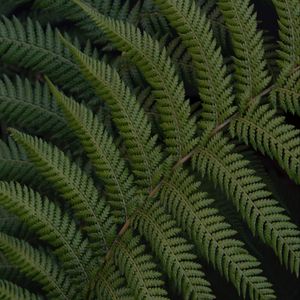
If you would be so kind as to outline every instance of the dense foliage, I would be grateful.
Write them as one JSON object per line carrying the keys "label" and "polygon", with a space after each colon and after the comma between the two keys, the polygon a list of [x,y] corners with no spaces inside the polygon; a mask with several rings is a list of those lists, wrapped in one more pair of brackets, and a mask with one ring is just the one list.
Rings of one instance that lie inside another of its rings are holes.
{"label": "dense foliage", "polygon": [[298,299],[300,263],[299,197],[300,193],[300,131],[297,122],[300,115],[300,4],[298,0],[142,0],[6,0],[0,2],[0,114],[1,120],[0,167],[0,299],[15,300],[52,299],[139,299]]}

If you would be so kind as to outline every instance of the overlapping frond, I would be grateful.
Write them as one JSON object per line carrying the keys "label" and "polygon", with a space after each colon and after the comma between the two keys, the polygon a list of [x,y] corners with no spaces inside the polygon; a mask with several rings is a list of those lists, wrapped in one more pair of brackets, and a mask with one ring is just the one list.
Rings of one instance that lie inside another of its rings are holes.
{"label": "overlapping frond", "polygon": [[118,241],[114,250],[114,260],[118,266],[121,272],[125,275],[128,285],[136,299],[155,299],[159,300],[168,299],[167,293],[164,287],[165,283],[162,279],[162,275],[159,270],[151,255],[145,251],[145,245],[141,243],[141,240],[139,236],[134,236],[131,231],[127,231],[127,233]]}
{"label": "overlapping frond", "polygon": [[17,183],[12,183],[0,182],[0,202],[1,206],[6,208],[9,212],[19,217],[40,239],[45,241],[53,247],[55,253],[71,278],[78,291],[86,284],[90,276],[89,271],[92,254],[88,247],[88,241],[83,237],[75,223],[67,214],[62,212],[58,205],[30,189]]}
{"label": "overlapping frond", "polygon": [[[54,82],[61,84],[64,88],[77,93],[83,98],[87,98],[91,97],[86,83],[78,73],[78,67],[74,64],[68,51],[64,48],[60,39],[58,30],[53,30],[49,24],[45,30],[38,22],[28,19],[24,26],[18,19],[14,17],[10,19],[2,17],[0,21],[0,57],[2,61],[35,71],[38,74],[45,74],[51,78]],[[73,42],[79,47],[78,42]],[[90,52],[87,47],[87,52]]]}
{"label": "overlapping frond", "polygon": [[78,299],[78,294],[76,297],[75,291],[70,283],[69,279],[62,268],[58,264],[55,259],[50,256],[44,249],[37,249],[33,247],[28,243],[22,240],[11,237],[3,233],[0,233],[0,249],[8,259],[10,261],[23,273],[34,281],[41,285],[41,287],[45,292],[49,299],[65,300],[72,299]]}
{"label": "overlapping frond", "polygon": [[287,111],[296,114],[300,115],[299,103],[300,103],[299,87],[300,73],[299,69],[300,63],[300,6],[298,0],[285,1],[287,0],[273,0],[273,3],[276,9],[279,19],[279,39],[280,37],[278,56],[279,54],[278,62],[280,69],[280,73],[277,79],[275,88],[271,94],[271,98],[272,102]]}
{"label": "overlapping frond", "polygon": [[215,127],[223,122],[227,119],[235,112],[235,108],[233,104],[233,99],[232,88],[230,84],[231,77],[227,75],[226,68],[224,64],[220,49],[213,34],[211,23],[204,13],[200,10],[200,6],[196,4],[194,0],[190,0],[186,1],[182,0],[154,0],[161,10],[163,14],[167,17],[171,24],[176,30],[187,48],[192,58],[196,71],[198,84],[198,88],[202,102],[203,109],[201,113],[203,120],[200,124],[203,128],[207,122],[213,123]]}
{"label": "overlapping frond", "polygon": [[95,253],[100,256],[107,250],[115,234],[115,229],[114,220],[111,215],[109,207],[99,193],[94,185],[92,178],[86,175],[77,164],[71,162],[69,158],[61,151],[57,148],[47,143],[42,140],[12,129],[12,134],[14,139],[23,146],[29,158],[38,170],[44,177],[49,182],[53,185],[68,202],[71,206],[78,219],[82,222],[83,229],[87,232],[91,245]]}
{"label": "overlapping frond", "polygon": [[106,35],[116,47],[129,57],[131,61],[139,67],[148,83],[152,86],[152,92],[156,98],[157,108],[160,114],[160,125],[164,132],[166,145],[169,153],[178,157],[183,157],[196,145],[195,130],[196,132],[195,120],[190,118],[190,107],[188,101],[185,100],[185,93],[183,83],[179,81],[176,70],[172,64],[170,59],[166,54],[166,48],[161,49],[158,41],[154,40],[146,33],[141,31],[136,27],[128,23],[109,18],[97,12],[81,1],[73,0],[73,2],[79,5],[82,9]]}
{"label": "overlapping frond", "polygon": [[33,165],[28,159],[26,154],[23,148],[18,145],[9,137],[7,142],[0,140],[0,169],[1,167],[0,179],[9,181],[13,180],[18,181],[25,183],[34,185],[38,185],[42,183],[42,179],[39,175],[35,169]]}
{"label": "overlapping frond", "polygon": [[251,144],[253,148],[267,155],[278,162],[278,163],[295,182],[299,184],[300,182],[300,130],[296,129],[295,126],[287,124],[285,121],[285,117],[277,115],[276,110],[271,108],[269,104],[261,105],[254,103],[248,109],[245,114],[237,118],[231,123],[230,130],[233,137],[237,137],[247,145]]}
{"label": "overlapping frond", "polygon": [[[16,215],[12,214],[8,211],[2,206],[0,206],[0,232],[3,232],[9,235],[17,237],[21,237],[26,240],[32,236],[32,234],[28,228]],[[1,266],[2,271],[0,272],[1,274],[3,270]]]}
{"label": "overlapping frond", "polygon": [[134,207],[138,205],[140,200],[137,195],[137,191],[133,184],[134,180],[123,159],[119,150],[114,143],[113,139],[104,127],[100,119],[84,106],[79,104],[72,99],[65,96],[53,85],[49,82],[50,88],[53,93],[67,120],[70,127],[79,138],[96,171],[97,176],[105,183],[107,199],[115,213],[117,218],[122,222],[130,216]]}
{"label": "overlapping frond", "polygon": [[243,243],[235,238],[236,232],[211,205],[213,200],[207,198],[205,193],[199,192],[199,184],[186,170],[178,169],[169,181],[164,182],[160,197],[160,201],[173,216],[177,221],[178,225],[185,231],[195,244],[197,251],[221,273],[226,279],[231,281],[238,291],[245,298],[247,294],[252,299],[274,299],[274,294],[271,284],[261,275],[262,271],[259,267],[260,263],[252,256],[248,252],[244,247]]}
{"label": "overlapping frond", "polygon": [[[106,43],[106,40],[103,34],[103,32],[94,26],[92,21],[88,18],[85,15],[72,1],[66,0],[36,0],[34,7],[36,8],[40,8],[41,12],[48,13],[50,12],[58,14],[74,22],[76,26],[82,30],[86,35],[88,37],[99,43]],[[130,6],[130,1],[114,0],[87,0],[86,2],[90,4],[96,10],[100,12],[105,15],[109,16],[116,19],[125,20],[134,24],[138,23],[138,18],[140,10],[140,5],[138,2],[132,9]]]}
{"label": "overlapping frond", "polygon": [[[300,272],[300,230],[287,213],[297,217],[296,205],[290,195],[300,183],[300,131],[286,121],[279,111],[300,115],[300,5],[297,0],[264,0],[279,23],[279,35],[265,19],[264,11],[259,11],[261,2],[254,0],[16,0],[0,4],[0,38],[0,71],[3,75],[0,82],[0,298],[11,300],[72,299],[85,300],[182,299],[214,299],[214,294],[206,277],[207,273],[217,298],[227,284],[222,281],[218,288],[219,273],[236,288],[240,299],[269,300],[282,296],[279,286],[273,287],[270,281],[277,281],[278,265],[264,244],[270,246],[284,266],[298,277]],[[272,189],[272,184],[280,182],[279,188],[288,186],[283,196]],[[277,176],[276,161],[286,175],[283,180]],[[201,261],[205,264],[206,272],[202,271]],[[294,117],[287,116],[287,120],[294,122]],[[294,281],[286,277],[292,287]],[[279,274],[279,281],[286,275]]]}
{"label": "overlapping frond", "polygon": [[257,29],[256,13],[254,11],[254,5],[250,3],[250,0],[220,0],[218,3],[221,10],[224,16],[226,26],[229,30],[233,46],[234,55],[236,88],[237,92],[237,98],[242,112],[247,106],[249,101],[253,98],[257,97],[268,85],[271,79],[267,70],[267,64],[265,57],[263,42],[263,32]]}
{"label": "overlapping frond", "polygon": [[202,176],[206,175],[226,193],[227,197],[231,199],[239,212],[247,223],[253,234],[257,234],[265,243],[272,247],[282,263],[294,273],[299,274],[300,264],[300,233],[296,226],[284,212],[285,210],[280,206],[278,202],[271,197],[271,193],[265,189],[265,185],[262,181],[249,166],[249,162],[244,159],[242,155],[237,153],[233,150],[234,145],[229,143],[227,139],[222,134],[218,134],[209,139],[203,139],[203,146],[199,145],[198,154],[193,159],[193,166]]}
{"label": "overlapping frond", "polygon": [[117,72],[108,65],[102,62],[94,60],[85,55],[72,46],[67,44],[79,64],[82,71],[87,80],[91,82],[95,89],[97,94],[108,104],[111,110],[112,117],[120,132],[126,145],[127,151],[130,157],[130,163],[133,171],[142,182],[141,184],[147,187],[151,187],[155,184],[153,174],[156,170],[161,162],[162,156],[158,147],[156,146],[157,136],[152,136],[151,129],[151,125],[145,113],[136,99],[129,89],[121,80]]}
{"label": "overlapping frond", "polygon": [[183,236],[180,228],[176,226],[176,222],[167,214],[165,212],[158,202],[154,203],[149,202],[146,206],[138,210],[134,221],[135,225],[141,234],[146,237],[146,239],[151,246],[153,250],[159,258],[162,264],[164,270],[173,281],[184,299],[214,299],[209,282],[206,280],[200,264],[196,262],[196,257],[192,250],[193,250],[193,246],[187,242]]}
{"label": "overlapping frond", "polygon": [[47,135],[51,135],[58,140],[61,139],[61,140],[70,138],[70,132],[63,117],[49,91],[46,85],[42,85],[37,81],[33,87],[28,79],[23,80],[18,76],[14,82],[5,76],[3,80],[0,80],[0,119],[10,126],[14,126],[16,125],[20,128],[24,128],[36,133],[36,134],[47,133]]}
{"label": "overlapping frond", "polygon": [[127,286],[124,278],[110,259],[103,267],[98,275],[98,279],[94,294],[100,299],[107,300],[133,300],[134,298],[132,294]]}
{"label": "overlapping frond", "polygon": [[26,289],[22,288],[23,287],[18,286],[11,282],[3,280],[0,280],[0,298],[4,300],[41,300],[44,298],[36,294],[32,293]]}
{"label": "overlapping frond", "polygon": [[300,65],[300,8],[299,1],[295,0],[272,0],[277,12],[279,19],[279,31],[280,43],[279,41],[280,48],[278,52],[280,58],[279,58],[278,62],[281,68],[285,68],[287,64],[291,68],[293,68]]}
{"label": "overlapping frond", "polygon": [[280,75],[277,80],[276,84],[270,93],[270,100],[273,105],[282,109],[286,112],[289,112],[296,115],[300,116],[300,65],[292,68],[287,64],[282,70]]}

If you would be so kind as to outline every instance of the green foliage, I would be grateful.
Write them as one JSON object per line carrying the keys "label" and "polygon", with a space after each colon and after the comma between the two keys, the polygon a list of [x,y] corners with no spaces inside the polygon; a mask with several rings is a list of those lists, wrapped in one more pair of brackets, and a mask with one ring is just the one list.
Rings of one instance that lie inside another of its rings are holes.
{"label": "green foliage", "polygon": [[184,297],[186,299],[194,298],[195,299],[214,299],[214,297],[211,293],[210,285],[205,279],[201,267],[196,261],[196,255],[192,252],[193,246],[187,243],[187,241],[181,236],[183,235],[180,228],[176,227],[176,223],[170,216],[166,214],[163,208],[157,203],[152,204],[150,203],[138,211],[135,225],[143,234],[152,247],[154,251],[160,259],[166,272],[171,279],[177,282],[177,287]]}
{"label": "green foliage", "polygon": [[10,261],[19,268],[21,272],[25,274],[39,284],[40,284],[49,299],[68,299],[76,297],[72,286],[66,275],[59,267],[54,259],[53,259],[43,249],[36,249],[26,242],[16,238],[10,237],[3,233],[0,233],[0,249],[8,259]]}
{"label": "green foliage", "polygon": [[[289,299],[297,299],[297,280],[300,270],[300,230],[295,218],[299,213],[299,204],[293,202],[288,195],[293,191],[300,192],[300,137],[297,119],[300,115],[300,5],[298,1],[268,0],[268,4],[278,19],[278,31],[270,31],[259,11],[261,2],[252,0],[126,0],[14,0],[0,4],[0,113],[1,125],[0,160],[0,298],[9,300],[74,299],[128,300],[139,299],[248,299],[252,300],[287,299],[285,289],[290,286]],[[286,193],[278,192],[274,185],[285,186],[283,182],[288,182]],[[289,113],[297,115],[294,122]]]}

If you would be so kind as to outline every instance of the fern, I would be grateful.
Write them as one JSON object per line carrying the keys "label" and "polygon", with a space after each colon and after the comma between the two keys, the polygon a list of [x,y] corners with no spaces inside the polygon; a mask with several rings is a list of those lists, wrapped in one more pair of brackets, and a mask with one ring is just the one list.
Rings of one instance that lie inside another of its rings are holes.
{"label": "fern", "polygon": [[97,283],[95,295],[97,297],[100,299],[111,299],[130,300],[134,299],[132,295],[126,285],[124,278],[114,264],[110,260],[102,269],[100,274],[98,274],[100,280]]}
{"label": "fern", "polygon": [[12,283],[7,281],[1,280],[0,283],[0,295],[1,299],[6,300],[39,300],[43,299],[43,298],[39,296],[32,293],[25,289],[21,289],[21,288]]}
{"label": "fern", "polygon": [[114,222],[109,213],[109,208],[100,196],[91,179],[74,163],[73,163],[61,152],[57,148],[51,147],[41,140],[19,132],[14,129],[13,136],[20,144],[22,144],[31,160],[45,178],[55,186],[65,199],[69,201],[77,216],[84,224],[85,231],[87,232],[90,240],[96,253],[100,255],[109,247],[110,241],[114,235],[115,227],[113,226]]}
{"label": "fern", "polygon": [[137,236],[133,237],[128,231],[119,242],[118,240],[117,246],[114,250],[114,254],[115,260],[119,266],[122,273],[124,273],[128,283],[136,299],[168,299],[167,293],[163,288],[164,282],[160,279],[161,275],[156,268],[156,264],[151,260],[151,256],[145,253],[145,247],[140,242],[140,238]]}
{"label": "fern", "polygon": [[41,179],[39,175],[36,171],[32,163],[29,161],[23,148],[19,146],[10,138],[9,138],[7,143],[1,140],[0,143],[0,163],[1,171],[0,176],[1,180],[8,180],[6,181],[14,180],[38,185],[41,184]]}
{"label": "fern", "polygon": [[284,210],[277,201],[271,198],[271,193],[265,189],[265,185],[260,178],[256,175],[254,170],[248,167],[249,162],[243,159],[242,155],[233,152],[233,145],[228,144],[228,140],[219,134],[209,140],[203,140],[204,147],[199,147],[199,154],[193,158],[193,165],[203,176],[207,175],[215,184],[220,186],[226,194],[228,198],[232,199],[235,206],[247,223],[253,234],[258,234],[263,241],[271,246],[279,257],[282,263],[293,272],[299,274],[299,253],[299,231],[287,215],[283,214]]}
{"label": "fern", "polygon": [[[28,19],[25,26],[15,17],[11,19],[3,17],[0,23],[0,38],[1,44],[0,51],[0,55],[5,61],[19,66],[25,68],[29,68],[38,73],[46,74],[56,82],[62,84],[65,88],[85,97],[91,96],[87,91],[85,82],[78,75],[78,69],[71,59],[69,53],[64,50],[58,36],[58,31],[52,29],[50,25],[44,30],[39,23]],[[85,50],[89,52],[88,48]]]}
{"label": "fern", "polygon": [[41,249],[35,249],[27,243],[18,239],[13,238],[1,233],[0,236],[0,248],[9,260],[14,264],[18,266],[20,270],[42,286],[42,288],[50,299],[68,299],[76,296],[74,291],[67,277],[52,258],[47,253]]}
{"label": "fern", "polygon": [[[37,0],[35,3],[35,7],[39,8],[42,12],[55,13],[75,22],[76,26],[82,30],[86,35],[89,38],[96,40],[97,43],[101,43],[106,44],[107,42],[101,31],[93,26],[93,22],[88,18],[85,17],[83,12],[71,1],[65,0],[57,0],[53,1],[49,0]],[[112,0],[88,0],[88,2],[96,8],[99,11],[108,16],[118,19],[122,20],[126,20],[132,23],[137,23],[138,13],[140,9],[138,4],[132,9],[130,9],[130,1]]]}
{"label": "fern", "polygon": [[92,84],[98,89],[96,91],[103,100],[107,102],[111,109],[113,119],[118,127],[122,136],[125,141],[131,159],[131,163],[134,173],[141,178],[143,184],[147,184],[151,187],[156,183],[152,177],[153,172],[157,169],[158,165],[161,161],[161,155],[159,149],[156,145],[157,136],[151,136],[151,126],[140,106],[128,88],[124,84],[119,77],[118,73],[107,65],[91,59],[78,52],[75,48],[71,48],[73,53],[80,64],[82,72],[90,79]]}
{"label": "fern", "polygon": [[232,136],[237,136],[247,144],[251,144],[255,149],[265,153],[272,158],[276,159],[280,165],[296,183],[300,183],[300,141],[299,130],[294,127],[294,126],[286,124],[284,116],[276,116],[276,110],[270,108],[269,104],[258,106],[256,102],[255,104],[251,105],[246,113],[232,122],[230,127]]}
{"label": "fern", "polygon": [[235,72],[237,96],[241,109],[243,110],[247,107],[249,100],[257,96],[267,87],[270,82],[270,77],[267,72],[267,63],[264,56],[263,40],[261,31],[257,31],[256,15],[254,12],[253,5],[250,5],[250,1],[230,0],[221,0],[219,3],[220,8],[223,13],[225,19],[225,23],[230,30],[231,37],[235,53],[234,61],[235,63]]}
{"label": "fern", "polygon": [[178,284],[178,288],[185,299],[214,299],[214,297],[211,293],[210,285],[206,280],[200,266],[195,260],[195,256],[192,251],[192,246],[187,243],[185,239],[181,237],[181,230],[176,225],[174,220],[169,216],[165,214],[164,210],[160,207],[158,203],[151,204],[151,202],[138,212],[135,221],[136,226],[145,236],[160,259],[167,274]]}
{"label": "fern", "polygon": [[[295,219],[299,213],[296,199],[300,184],[299,125],[299,27],[300,6],[297,1],[215,0],[125,0],[15,0],[0,4],[0,119],[0,298],[12,300],[47,299],[127,300],[140,299],[210,299],[221,298],[261,300],[272,299],[296,299],[300,262],[300,231]],[[278,22],[278,35],[276,24],[267,24],[262,7],[266,4]],[[291,273],[281,272],[284,267]]]}
{"label": "fern", "polygon": [[116,210],[116,217],[121,217],[123,220],[128,218],[132,213],[132,209],[140,201],[136,194],[137,193],[133,185],[133,177],[129,175],[129,171],[117,148],[108,132],[107,132],[99,119],[89,110],[82,105],[80,105],[73,100],[68,98],[63,95],[49,82],[52,92],[56,97],[59,104],[64,112],[69,124],[80,139],[96,170],[97,175],[103,180],[107,188],[106,192],[111,206]]}
{"label": "fern", "polygon": [[216,126],[222,123],[234,113],[235,109],[233,105],[233,98],[230,83],[230,77],[226,75],[226,69],[223,65],[223,60],[219,49],[216,48],[216,41],[213,36],[210,22],[197,6],[194,1],[166,1],[154,0],[159,6],[162,11],[167,17],[172,25],[177,31],[188,50],[192,58],[193,63],[197,71],[198,88],[200,96],[203,100],[203,107],[202,116],[204,120],[214,124]]}
{"label": "fern", "polygon": [[183,228],[196,245],[198,252],[226,277],[226,279],[231,281],[235,286],[240,294],[245,297],[247,292],[253,299],[265,298],[271,300],[274,296],[271,286],[261,274],[261,270],[258,268],[259,262],[244,249],[241,241],[233,239],[236,233],[218,212],[216,209],[211,206],[213,200],[207,199],[205,194],[198,191],[199,185],[186,171],[178,170],[170,181],[164,183],[161,194],[161,202],[177,221],[179,225]]}
{"label": "fern", "polygon": [[38,81],[33,88],[28,79],[22,80],[19,76],[14,83],[8,77],[4,77],[3,81],[0,81],[0,113],[1,119],[6,121],[10,125],[31,130],[37,134],[45,133],[49,134],[51,133],[56,140],[65,139],[70,141],[70,133],[65,121],[60,112],[56,104],[51,97],[47,86],[42,86]]}
{"label": "fern", "polygon": [[43,199],[38,193],[31,190],[26,187],[22,187],[18,184],[1,182],[0,197],[1,205],[11,212],[15,214],[33,231],[43,240],[47,241],[55,249],[54,252],[59,258],[69,274],[72,276],[72,281],[79,287],[89,279],[89,272],[86,268],[89,264],[91,257],[91,253],[87,246],[87,242],[78,231],[75,223],[67,215],[62,213],[59,207],[45,198]]}
{"label": "fern", "polygon": [[[180,82],[172,65],[170,59],[166,55],[165,48],[158,56],[160,45],[148,35],[146,33],[142,33],[134,27],[120,21],[109,19],[102,15],[97,13],[89,7],[81,2],[75,1],[91,18],[103,31],[120,50],[126,53],[131,60],[141,69],[146,79],[153,88],[152,92],[157,100],[157,106],[162,118],[161,126],[165,133],[166,139],[166,143],[170,149],[170,153],[178,157],[182,157],[192,149],[195,144],[194,134],[196,129],[194,124],[194,120],[189,119],[190,110],[187,102],[184,98],[185,95],[182,82]],[[175,132],[172,126],[176,126]]]}

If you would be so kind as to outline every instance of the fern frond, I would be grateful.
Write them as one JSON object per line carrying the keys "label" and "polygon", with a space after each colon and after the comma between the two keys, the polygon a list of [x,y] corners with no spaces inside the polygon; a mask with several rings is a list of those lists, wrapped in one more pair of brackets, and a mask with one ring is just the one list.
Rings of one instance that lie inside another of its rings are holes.
{"label": "fern frond", "polygon": [[286,65],[281,71],[281,73],[274,87],[271,92],[269,97],[270,101],[274,106],[282,109],[286,112],[291,112],[289,113],[300,115],[300,67],[298,66],[291,70],[290,65]]}
{"label": "fern frond", "polygon": [[101,270],[101,272],[97,275],[99,280],[98,280],[94,294],[96,294],[97,299],[110,300],[133,300],[134,298],[126,284],[124,277],[122,276],[120,272],[112,262],[111,260],[105,264]]}
{"label": "fern frond", "polygon": [[27,290],[19,286],[18,286],[11,282],[4,280],[0,280],[0,298],[3,300],[41,300],[44,298]]}
{"label": "fern frond", "polygon": [[77,218],[83,222],[83,229],[87,232],[93,251],[100,257],[106,252],[115,234],[116,229],[113,218],[110,214],[110,209],[103,198],[99,194],[91,178],[86,175],[76,164],[71,162],[69,158],[61,151],[56,147],[50,145],[42,140],[12,129],[11,131],[14,139],[23,146],[29,158],[38,170],[45,178],[49,182],[53,185],[68,202],[71,206]]}
{"label": "fern frond", "polygon": [[[0,56],[1,60],[25,68],[32,70],[39,73],[45,74],[55,82],[62,85],[66,89],[76,93],[84,99],[91,97],[87,87],[86,83],[78,73],[78,68],[71,58],[70,53],[65,50],[59,38],[59,34],[58,30],[54,30],[48,25],[45,31],[38,22],[34,22],[30,19],[23,25],[18,19],[14,17],[10,19],[3,17],[0,21]],[[74,41],[77,45],[79,48],[78,42]]]}
{"label": "fern frond", "polygon": [[94,87],[97,93],[110,107],[113,119],[119,130],[125,142],[128,153],[130,157],[130,161],[133,171],[141,180],[143,185],[147,187],[155,185],[153,174],[161,162],[162,156],[158,147],[156,146],[157,136],[152,136],[151,131],[151,125],[146,115],[134,96],[121,80],[117,72],[108,65],[104,63],[94,60],[83,54],[69,44],[67,45],[73,54],[81,69],[84,75],[91,83]]}
{"label": "fern frond", "polygon": [[192,251],[193,247],[182,236],[181,230],[176,226],[176,222],[167,214],[157,201],[153,205],[150,201],[147,205],[137,211],[137,217],[135,217],[134,225],[144,237],[145,236],[152,249],[160,259],[164,270],[176,285],[184,299],[214,299],[209,282],[206,280],[200,264],[196,262],[196,257]]}
{"label": "fern frond", "polygon": [[261,275],[262,271],[259,267],[260,263],[252,256],[248,252],[241,241],[234,239],[236,233],[212,205],[213,200],[207,198],[205,193],[199,192],[199,183],[184,170],[178,169],[169,181],[164,181],[160,197],[160,201],[174,218],[178,224],[188,235],[193,240],[198,252],[220,272],[227,280],[231,281],[238,291],[244,298],[249,295],[251,299],[275,299],[272,285]]}
{"label": "fern frond", "polygon": [[[15,237],[21,237],[26,240],[32,236],[32,233],[24,223],[17,216],[10,213],[5,209],[1,206],[0,207],[0,232],[2,232]],[[1,199],[0,202],[1,204]]]}
{"label": "fern frond", "polygon": [[218,46],[220,46],[223,51],[226,52],[229,50],[229,45],[230,45],[228,29],[226,27],[224,20],[224,18],[217,4],[219,0],[212,0],[208,1],[204,0],[197,0],[199,1],[195,1],[200,5],[201,10],[207,17],[210,20],[211,24],[215,39],[216,38]]}
{"label": "fern frond", "polygon": [[74,285],[78,287],[78,292],[88,280],[90,275],[89,270],[92,252],[88,249],[88,242],[83,237],[75,223],[67,214],[63,213],[59,207],[55,203],[50,201],[46,197],[42,198],[39,194],[28,188],[17,183],[12,183],[0,182],[0,204],[4,207],[11,213],[19,217],[40,239],[45,241],[53,247],[55,253],[71,278]]}
{"label": "fern frond", "polygon": [[0,233],[0,248],[9,261],[18,267],[22,273],[23,273],[34,281],[40,284],[42,288],[50,299],[78,299],[67,276],[57,262],[42,249],[36,249],[26,242],[9,236],[3,233]]}
{"label": "fern frond", "polygon": [[139,236],[134,236],[131,231],[127,231],[120,240],[118,240],[114,249],[114,260],[121,272],[125,275],[128,285],[136,299],[155,299],[159,300],[168,299],[167,293],[164,289],[164,282],[160,273],[150,254],[146,253],[145,247],[141,242]]}
{"label": "fern frond", "polygon": [[279,31],[280,43],[279,41],[280,49],[278,52],[280,58],[278,62],[282,70],[287,64],[292,68],[300,65],[300,6],[299,1],[295,0],[272,0],[277,12],[279,19]]}
{"label": "fern frond", "polygon": [[166,49],[161,49],[158,41],[154,40],[146,33],[141,31],[135,27],[128,23],[108,18],[92,9],[91,7],[80,1],[72,0],[75,3],[93,20],[96,26],[102,29],[106,35],[118,49],[126,54],[134,64],[136,64],[142,72],[145,78],[152,87],[152,92],[156,98],[157,109],[159,110],[161,120],[160,125],[164,132],[168,152],[178,158],[183,157],[192,150],[196,143],[195,132],[196,131],[195,120],[190,118],[190,107],[188,103],[185,99],[185,93],[183,83],[179,79],[169,57],[166,54]]}
{"label": "fern frond", "polygon": [[0,167],[1,171],[0,175],[0,179],[9,181],[13,180],[37,186],[42,183],[42,179],[35,169],[33,164],[29,161],[25,152],[23,148],[18,145],[9,137],[7,143],[1,140],[0,141]]}
{"label": "fern frond", "polygon": [[280,73],[277,79],[275,88],[272,92],[270,98],[273,103],[286,111],[300,115],[299,103],[300,103],[299,87],[300,73],[299,69],[300,63],[300,3],[296,0],[287,1],[285,0],[273,0],[273,3],[276,9],[279,19],[279,52],[278,50],[279,57],[278,62],[280,69]]}
{"label": "fern frond", "polygon": [[132,214],[133,208],[139,204],[140,200],[137,196],[137,191],[133,185],[134,178],[130,173],[120,152],[113,140],[97,116],[94,116],[91,110],[60,93],[52,83],[48,81],[49,86],[59,105],[64,113],[69,125],[78,137],[93,165],[99,178],[104,182],[109,203],[116,212],[116,216],[123,223]]}
{"label": "fern frond", "polygon": [[212,30],[210,21],[202,12],[194,0],[189,0],[185,1],[181,0],[154,0],[161,10],[163,14],[167,17],[171,24],[176,30],[191,55],[196,72],[200,96],[203,101],[203,108],[202,115],[204,122],[200,123],[203,127],[207,121],[212,123],[215,127],[222,123],[232,115],[236,111],[233,102],[234,98],[232,94],[232,88],[230,84],[231,77],[227,75],[226,67],[223,62],[220,48],[217,48],[217,43]]}
{"label": "fern frond", "polygon": [[233,137],[237,137],[246,144],[251,144],[255,150],[258,150],[264,154],[268,155],[270,158],[275,159],[278,163],[295,182],[299,184],[300,182],[300,130],[296,129],[293,125],[288,125],[285,121],[285,117],[277,115],[276,110],[271,108],[269,104],[261,105],[254,102],[243,115],[235,119],[230,125],[230,132]]}
{"label": "fern frond", "polygon": [[239,102],[240,109],[244,111],[247,107],[249,101],[259,95],[269,84],[271,79],[267,70],[267,64],[265,57],[263,42],[263,32],[257,30],[256,14],[254,11],[254,5],[250,4],[250,0],[221,0],[218,2],[221,10],[224,16],[226,26],[228,27],[233,45],[233,49],[235,54],[234,58],[235,68],[235,74],[237,94],[237,98]]}
{"label": "fern frond", "polygon": [[0,118],[10,126],[16,125],[20,128],[29,129],[37,134],[46,133],[57,140],[62,139],[70,140],[70,132],[62,115],[55,102],[52,98],[46,85],[43,86],[37,81],[33,87],[28,79],[22,80],[19,76],[13,83],[6,75],[3,80],[0,80]]}
{"label": "fern frond", "polygon": [[300,239],[298,227],[293,224],[288,216],[284,214],[284,210],[276,200],[272,199],[270,192],[265,189],[265,185],[262,181],[249,166],[249,162],[244,159],[243,156],[233,151],[234,145],[229,143],[227,138],[223,137],[222,134],[218,134],[208,139],[203,139],[202,143],[205,147],[199,146],[199,151],[197,155],[192,158],[193,166],[202,176],[207,176],[226,193],[227,197],[231,199],[239,212],[248,225],[254,235],[258,235],[262,241],[271,246],[282,263],[294,273],[299,274],[300,264]]}
{"label": "fern frond", "polygon": [[149,34],[154,37],[161,36],[163,36],[170,33],[170,27],[167,21],[154,4],[152,0],[144,0],[143,3],[140,14],[139,19],[139,24],[141,28]]}
{"label": "fern frond", "polygon": [[[78,8],[72,1],[66,0],[36,0],[34,6],[35,8],[39,8],[41,12],[48,13],[54,13],[59,15],[73,22],[76,26],[82,30],[86,36],[92,40],[97,43],[105,44],[106,40],[104,36],[102,31],[95,27],[90,19],[86,17],[84,13],[78,9]],[[131,23],[135,24],[138,22],[138,18],[140,10],[140,6],[138,2],[133,8],[130,8],[130,1],[114,0],[87,0],[86,2],[93,6],[93,8],[107,16],[117,19],[126,20]]]}

